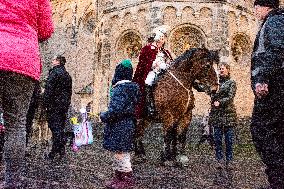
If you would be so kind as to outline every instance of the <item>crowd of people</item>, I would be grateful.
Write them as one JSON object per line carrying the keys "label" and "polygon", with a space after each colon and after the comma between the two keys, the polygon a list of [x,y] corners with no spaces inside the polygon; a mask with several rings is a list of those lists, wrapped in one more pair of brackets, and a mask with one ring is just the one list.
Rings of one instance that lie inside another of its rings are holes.
{"label": "crowd of people", "polygon": [[[54,31],[52,20],[52,10],[49,0],[31,0],[21,1],[12,0],[0,2],[0,109],[0,154],[5,166],[5,181],[3,187],[7,189],[18,188],[25,188],[26,182],[25,154],[30,135],[36,109],[38,105],[37,100],[42,92],[39,82],[41,75],[41,63],[39,49],[39,43],[49,39]],[[284,10],[279,7],[279,0],[256,0],[254,4],[255,14],[262,23],[256,38],[252,54],[251,69],[251,86],[255,96],[254,107],[252,115],[251,128],[252,137],[257,151],[265,164],[270,188],[275,189],[284,189],[284,183],[284,46]],[[111,86],[110,102],[107,111],[100,113],[100,120],[105,123],[103,147],[114,154],[113,159],[114,176],[106,183],[106,187],[116,189],[133,188],[135,184],[130,154],[133,149],[133,144],[136,121],[145,115],[151,117],[155,115],[155,103],[153,97],[153,89],[157,80],[171,64],[173,59],[169,51],[165,49],[167,31],[163,28],[159,28],[154,31],[154,36],[150,37],[147,45],[141,49],[138,65],[134,74],[132,63],[129,59],[122,60],[116,67]],[[231,77],[229,63],[220,63],[219,68],[219,90],[211,96],[211,105],[208,123],[213,129],[213,137],[217,166],[230,168],[233,161],[234,130],[237,120],[237,115],[234,103],[234,98],[237,90],[236,83]],[[72,79],[65,67],[66,60],[64,56],[58,54],[52,61],[52,67],[49,73],[45,87],[43,97],[44,106],[47,112],[48,126],[52,133],[52,148],[46,158],[51,161],[58,156],[63,157],[66,152],[65,146],[66,142],[65,126],[71,102],[72,90]],[[223,135],[226,143],[225,153],[223,151]]]}

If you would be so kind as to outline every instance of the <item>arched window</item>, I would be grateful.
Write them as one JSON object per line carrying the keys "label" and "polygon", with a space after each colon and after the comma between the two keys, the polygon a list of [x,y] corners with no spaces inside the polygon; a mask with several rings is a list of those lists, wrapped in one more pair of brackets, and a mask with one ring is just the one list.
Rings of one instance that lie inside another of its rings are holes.
{"label": "arched window", "polygon": [[84,31],[88,34],[92,34],[94,31],[96,24],[95,16],[94,11],[91,11],[87,13],[83,21],[83,25]]}
{"label": "arched window", "polygon": [[182,53],[190,48],[199,47],[201,47],[205,45],[205,41],[204,36],[201,31],[195,27],[188,25],[184,25],[173,31],[171,35],[170,36],[169,40],[171,52],[172,52],[177,56],[181,55]]}
{"label": "arched window", "polygon": [[122,35],[122,36],[119,40],[117,44],[117,50],[121,55],[122,56],[126,56],[129,58],[137,58],[139,54],[142,47],[142,44],[141,37],[133,31],[129,31]]}
{"label": "arched window", "polygon": [[250,56],[252,49],[252,44],[249,38],[246,34],[240,33],[236,33],[238,34],[235,34],[232,40],[231,46],[231,50],[233,58],[237,63],[244,64],[246,65],[249,64]]}

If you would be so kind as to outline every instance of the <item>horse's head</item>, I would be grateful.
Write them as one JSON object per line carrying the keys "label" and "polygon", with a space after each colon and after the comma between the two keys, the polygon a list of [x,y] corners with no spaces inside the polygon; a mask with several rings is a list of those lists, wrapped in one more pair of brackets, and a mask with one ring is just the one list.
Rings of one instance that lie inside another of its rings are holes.
{"label": "horse's head", "polygon": [[217,91],[218,87],[218,83],[217,74],[214,67],[214,63],[218,64],[219,62],[219,55],[218,51],[209,50],[205,48],[193,48],[189,50],[188,50],[174,61],[172,69],[182,73],[188,73],[189,77],[188,81],[192,84],[191,86],[201,92],[205,92],[210,95],[211,94]]}
{"label": "horse's head", "polygon": [[184,72],[190,73],[191,77],[191,82],[193,83],[193,87],[197,90],[201,92],[206,92],[207,94],[211,94],[217,91],[218,87],[218,81],[216,72],[214,67],[214,63],[219,63],[219,58],[218,51],[209,50],[204,48],[193,48],[184,53],[181,57],[176,60],[180,64],[176,65],[176,67]]}
{"label": "horse's head", "polygon": [[193,70],[195,76],[193,86],[196,90],[200,92],[204,92],[208,94],[213,94],[217,91],[218,87],[218,81],[217,74],[214,67],[214,63],[218,64],[219,62],[219,53],[218,51],[208,50],[204,48],[202,49],[197,49],[195,53],[195,58],[191,61],[193,61],[193,67],[192,72]]}

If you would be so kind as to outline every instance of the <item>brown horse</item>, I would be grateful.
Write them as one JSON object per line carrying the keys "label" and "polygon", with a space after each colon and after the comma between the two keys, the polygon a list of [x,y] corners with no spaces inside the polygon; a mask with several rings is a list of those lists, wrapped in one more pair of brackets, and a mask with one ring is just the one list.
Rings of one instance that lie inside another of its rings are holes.
{"label": "brown horse", "polygon": [[[218,51],[211,51],[204,48],[195,48],[187,51],[175,60],[172,65],[158,81],[156,84],[154,92],[155,105],[159,119],[163,125],[164,143],[164,149],[161,155],[161,162],[170,161],[181,161],[177,158],[188,159],[185,155],[186,137],[187,131],[192,118],[192,110],[194,107],[194,97],[192,89],[193,88],[208,94],[214,93],[218,87],[217,75],[213,66],[213,63],[219,63]],[[152,121],[147,117],[137,121],[135,143],[135,154],[139,157],[145,157],[145,153],[142,141],[145,129],[149,126]]]}

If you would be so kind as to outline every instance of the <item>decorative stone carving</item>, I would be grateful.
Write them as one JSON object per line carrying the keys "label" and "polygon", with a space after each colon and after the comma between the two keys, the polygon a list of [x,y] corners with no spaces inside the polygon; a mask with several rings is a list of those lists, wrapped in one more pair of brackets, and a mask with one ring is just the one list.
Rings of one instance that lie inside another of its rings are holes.
{"label": "decorative stone carving", "polygon": [[163,12],[163,16],[164,24],[171,24],[172,22],[176,22],[177,15],[176,14],[177,11],[176,8],[175,8],[171,6],[167,7],[166,7]]}
{"label": "decorative stone carving", "polygon": [[200,9],[200,17],[207,18],[211,18],[212,16],[212,10],[211,9],[207,7],[204,7]]}

